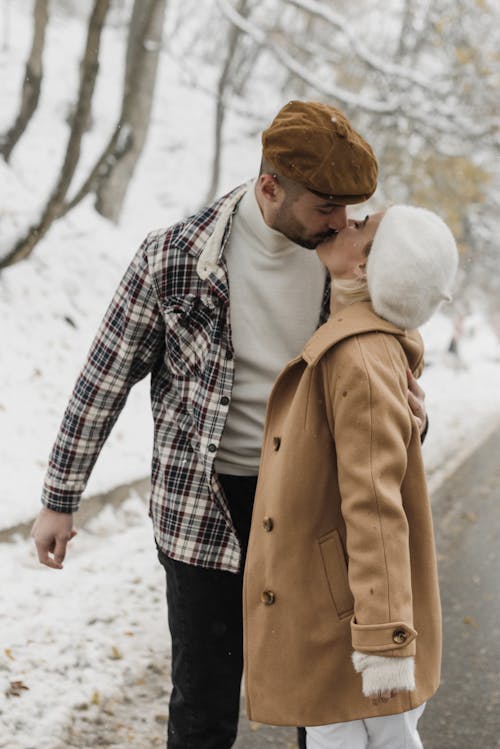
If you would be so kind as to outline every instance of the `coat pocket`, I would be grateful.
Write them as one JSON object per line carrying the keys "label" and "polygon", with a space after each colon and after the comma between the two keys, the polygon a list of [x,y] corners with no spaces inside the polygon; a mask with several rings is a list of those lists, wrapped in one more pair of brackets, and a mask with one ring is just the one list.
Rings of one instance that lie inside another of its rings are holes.
{"label": "coat pocket", "polygon": [[322,561],[330,592],[335,608],[340,619],[351,617],[354,610],[354,600],[348,582],[348,576],[346,559],[342,542],[339,532],[337,530],[333,530],[318,540]]}

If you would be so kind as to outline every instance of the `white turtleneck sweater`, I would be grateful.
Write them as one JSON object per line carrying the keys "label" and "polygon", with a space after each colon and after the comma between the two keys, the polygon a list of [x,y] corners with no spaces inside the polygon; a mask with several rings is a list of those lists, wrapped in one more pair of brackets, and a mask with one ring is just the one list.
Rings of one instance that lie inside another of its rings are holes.
{"label": "white turtleneck sweater", "polygon": [[279,232],[269,228],[264,221],[255,196],[254,182],[240,202],[238,210],[233,219],[232,230],[224,251],[228,269],[230,296],[230,318],[235,360],[235,378],[231,403],[215,464],[217,472],[234,475],[256,475],[259,467],[266,403],[275,378],[286,363],[299,354],[318,324],[325,281],[325,271],[315,252],[294,244]]}

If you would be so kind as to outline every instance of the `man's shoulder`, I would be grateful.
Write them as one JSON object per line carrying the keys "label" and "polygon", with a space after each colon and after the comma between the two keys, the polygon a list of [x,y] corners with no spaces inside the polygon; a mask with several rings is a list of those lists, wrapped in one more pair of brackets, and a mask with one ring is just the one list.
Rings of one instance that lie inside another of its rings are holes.
{"label": "man's shoulder", "polygon": [[226,213],[231,214],[234,205],[239,199],[246,185],[240,185],[222,196],[209,205],[205,206],[196,212],[168,227],[156,229],[148,233],[144,243],[146,253],[150,258],[174,251],[187,254],[197,258],[203,250],[204,244],[212,234],[218,221],[225,218]]}

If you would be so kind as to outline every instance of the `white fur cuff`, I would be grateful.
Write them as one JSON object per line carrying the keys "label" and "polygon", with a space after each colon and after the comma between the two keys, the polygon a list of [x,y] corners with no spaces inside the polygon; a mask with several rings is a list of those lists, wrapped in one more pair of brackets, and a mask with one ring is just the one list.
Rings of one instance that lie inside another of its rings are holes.
{"label": "white fur cuff", "polygon": [[355,670],[362,675],[363,689],[363,694],[368,697],[387,690],[408,691],[415,690],[415,678],[414,674],[415,666],[414,657],[393,657],[372,655],[354,651],[352,655],[352,660]]}

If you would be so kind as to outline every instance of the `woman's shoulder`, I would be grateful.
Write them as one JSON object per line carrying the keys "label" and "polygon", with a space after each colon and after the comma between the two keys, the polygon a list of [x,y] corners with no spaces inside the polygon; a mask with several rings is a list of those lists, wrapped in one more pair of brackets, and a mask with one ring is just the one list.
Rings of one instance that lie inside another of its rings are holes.
{"label": "woman's shoulder", "polygon": [[402,331],[392,324],[377,316],[373,311],[370,304],[366,302],[359,302],[348,306],[331,315],[327,321],[317,330],[304,347],[303,355],[308,363],[313,364],[323,357],[331,348],[336,347],[342,342],[356,335],[379,331],[384,331],[390,333],[402,333]]}
{"label": "woman's shoulder", "polygon": [[323,365],[330,369],[333,367],[338,368],[345,374],[346,370],[358,370],[369,371],[373,368],[387,367],[404,371],[409,367],[414,372],[420,374],[423,360],[423,344],[420,335],[417,331],[405,331],[395,332],[374,329],[358,332],[343,338],[324,352],[322,359]]}

